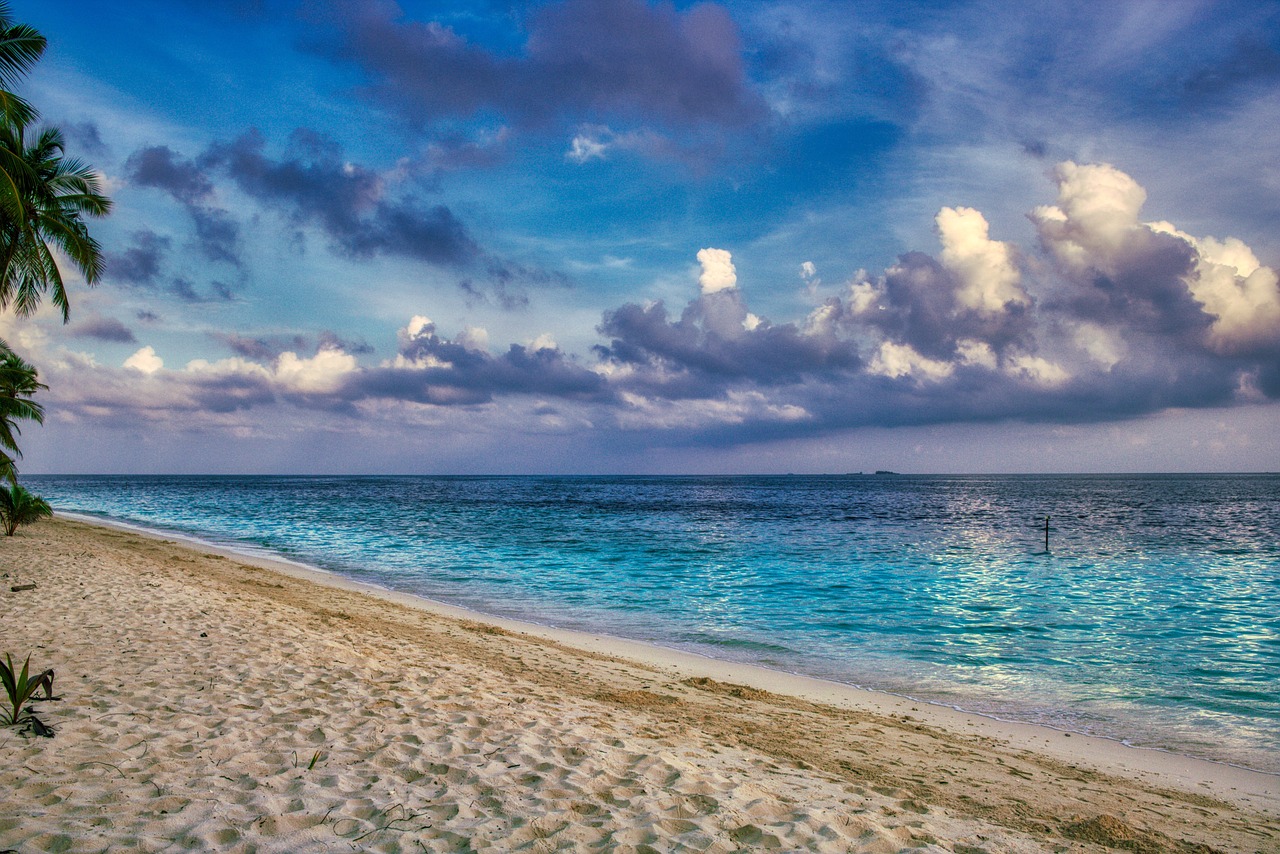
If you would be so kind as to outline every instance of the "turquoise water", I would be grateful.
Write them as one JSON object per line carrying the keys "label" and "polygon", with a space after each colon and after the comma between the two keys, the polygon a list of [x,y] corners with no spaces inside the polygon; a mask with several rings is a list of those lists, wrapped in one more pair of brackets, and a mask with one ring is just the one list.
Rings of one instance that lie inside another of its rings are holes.
{"label": "turquoise water", "polygon": [[[390,588],[543,624],[602,632],[882,689],[1012,719],[1030,721],[1280,772],[1280,476],[883,476],[826,477],[402,477],[27,477],[25,482],[59,509],[181,533],[245,551],[278,555]],[[1044,516],[1051,516],[1051,550],[1044,551]]]}

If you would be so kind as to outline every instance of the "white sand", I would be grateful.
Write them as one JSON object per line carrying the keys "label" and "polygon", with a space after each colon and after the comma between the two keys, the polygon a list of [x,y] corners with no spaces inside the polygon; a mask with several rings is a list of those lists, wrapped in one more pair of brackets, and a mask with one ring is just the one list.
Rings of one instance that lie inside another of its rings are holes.
{"label": "white sand", "polygon": [[1280,788],[1277,777],[1037,728],[1007,725],[909,701],[619,641],[475,619],[447,607],[404,602],[321,575],[327,583],[131,533],[54,519],[0,541],[0,649],[56,670],[60,701],[36,704],[39,716],[58,730],[51,740],[0,730],[0,850],[439,851],[573,850],[1058,851],[1280,851]]}

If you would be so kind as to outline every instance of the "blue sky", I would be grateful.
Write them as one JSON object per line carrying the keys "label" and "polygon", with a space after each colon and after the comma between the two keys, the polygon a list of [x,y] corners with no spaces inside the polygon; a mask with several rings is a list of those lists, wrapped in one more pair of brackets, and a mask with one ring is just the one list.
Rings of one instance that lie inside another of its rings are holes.
{"label": "blue sky", "polygon": [[72,283],[72,320],[0,318],[0,334],[41,369],[48,423],[24,431],[25,472],[699,472],[1280,470],[1280,150],[1280,6],[1254,2],[649,3],[644,0],[464,3],[365,0],[105,3],[16,0],[12,14],[49,37],[47,56],[18,90],[67,133],[70,151],[101,170],[116,209],[92,228],[107,252],[108,274],[95,289]]}

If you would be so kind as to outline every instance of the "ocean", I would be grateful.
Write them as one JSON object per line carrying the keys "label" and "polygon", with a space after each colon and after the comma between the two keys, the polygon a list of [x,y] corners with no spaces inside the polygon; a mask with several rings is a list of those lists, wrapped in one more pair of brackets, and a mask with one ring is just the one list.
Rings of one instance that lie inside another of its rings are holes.
{"label": "ocean", "polygon": [[608,634],[891,692],[1001,718],[1037,723],[1280,773],[1280,475],[913,476],[880,474],[835,476],[632,477],[442,477],[26,476],[22,481],[59,510],[187,536],[250,554],[280,557],[399,591],[535,623]]}

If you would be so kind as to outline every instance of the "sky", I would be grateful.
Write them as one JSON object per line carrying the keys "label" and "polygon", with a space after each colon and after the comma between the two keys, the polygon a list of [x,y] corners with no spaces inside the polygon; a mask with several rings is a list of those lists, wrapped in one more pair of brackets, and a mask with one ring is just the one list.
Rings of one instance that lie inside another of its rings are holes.
{"label": "sky", "polygon": [[0,314],[0,336],[39,368],[47,423],[23,425],[23,473],[708,473],[1278,471],[1280,459],[1280,4],[1268,2],[776,2],[264,0],[12,0],[12,15],[49,38],[44,60],[16,89],[67,135],[67,152],[99,170],[115,210],[90,224],[108,265],[94,288],[69,273],[70,324],[47,308],[27,319]]}

